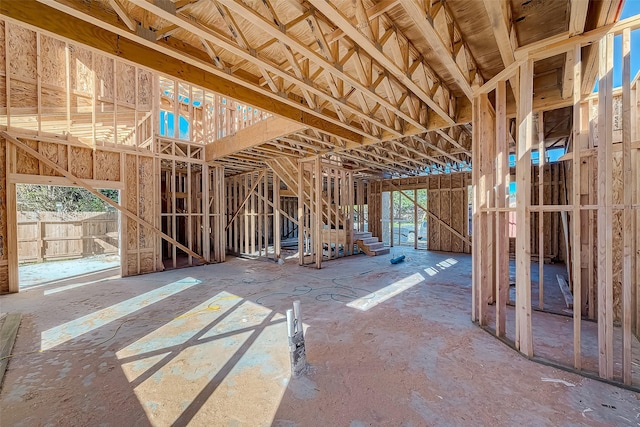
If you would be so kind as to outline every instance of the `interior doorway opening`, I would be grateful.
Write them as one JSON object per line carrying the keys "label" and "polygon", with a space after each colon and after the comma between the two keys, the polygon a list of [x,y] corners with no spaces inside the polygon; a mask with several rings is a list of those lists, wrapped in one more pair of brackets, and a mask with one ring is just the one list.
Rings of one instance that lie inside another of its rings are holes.
{"label": "interior doorway opening", "polygon": [[[120,212],[83,188],[63,186],[28,184],[17,184],[17,231],[20,291],[36,287],[65,286],[72,278],[74,283],[93,283],[109,278],[121,277],[120,246]],[[98,190],[104,195],[117,202],[119,201],[119,191],[112,189]]]}

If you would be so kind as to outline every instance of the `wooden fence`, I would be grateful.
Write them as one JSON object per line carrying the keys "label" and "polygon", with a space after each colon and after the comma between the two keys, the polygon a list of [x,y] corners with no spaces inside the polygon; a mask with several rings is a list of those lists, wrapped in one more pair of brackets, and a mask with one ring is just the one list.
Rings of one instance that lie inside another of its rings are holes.
{"label": "wooden fence", "polygon": [[74,212],[68,213],[46,212],[18,212],[18,254],[20,263],[31,262],[38,262],[77,258],[101,254],[118,254],[119,229],[117,212]]}

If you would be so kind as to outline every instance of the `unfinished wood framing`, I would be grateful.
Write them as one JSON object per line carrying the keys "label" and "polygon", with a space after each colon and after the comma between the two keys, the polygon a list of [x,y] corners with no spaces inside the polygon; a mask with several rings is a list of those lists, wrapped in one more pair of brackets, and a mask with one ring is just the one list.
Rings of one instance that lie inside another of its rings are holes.
{"label": "unfinished wood framing", "polygon": [[[537,311],[550,311],[557,280],[549,280],[550,263],[564,264],[559,277],[573,295],[573,309],[565,336],[573,351],[570,360],[550,361],[579,370],[597,370],[597,376],[637,387],[632,361],[639,350],[640,310],[640,158],[638,77],[631,73],[631,34],[640,29],[640,16],[618,21],[622,0],[513,2],[492,0],[470,2],[313,0],[298,2],[95,0],[37,0],[0,2],[0,277],[0,293],[19,291],[18,249],[36,261],[57,257],[33,243],[50,237],[45,226],[18,225],[17,184],[78,185],[97,195],[99,189],[118,189],[119,241],[122,276],[223,261],[230,255],[283,261],[283,248],[298,248],[298,264],[321,268],[326,261],[368,251],[365,244],[472,254],[471,319],[506,341],[528,358],[544,357],[537,348]],[[613,89],[614,37],[622,38],[622,88]],[[588,346],[586,321],[597,322],[597,355]],[[65,251],[78,255],[77,235],[68,235]],[[114,233],[95,226],[94,237]],[[591,93],[597,77],[599,93]]]}
{"label": "unfinished wood framing", "polygon": [[[515,71],[505,73],[485,92],[479,91],[474,100],[474,148],[483,147],[480,153],[473,152],[476,167],[473,171],[475,198],[478,204],[474,217],[474,251],[492,244],[500,247],[506,232],[489,233],[492,225],[483,220],[483,212],[496,214],[500,224],[500,214],[514,214],[516,235],[514,247],[516,272],[515,325],[507,324],[510,300],[506,292],[512,279],[503,270],[508,268],[508,252],[496,250],[497,265],[495,285],[498,297],[494,308],[484,285],[487,256],[474,257],[473,303],[472,318],[483,326],[487,324],[486,315],[495,320],[495,333],[506,338],[527,357],[541,357],[550,362],[580,370],[590,370],[600,377],[633,386],[639,385],[630,362],[638,347],[638,252],[637,248],[638,176],[640,172],[638,161],[636,80],[631,81],[629,35],[637,27],[630,21],[596,37],[599,55],[599,93],[583,97],[585,61],[582,37],[561,46],[572,58],[570,77],[572,107],[562,112],[535,113],[530,90],[535,83],[534,70],[543,59],[558,52],[537,50],[535,55],[524,56]],[[550,360],[533,347],[538,326],[532,322],[532,295],[537,287],[538,310],[547,310],[547,289],[557,283],[543,280],[546,262],[566,262],[567,272],[559,276],[573,302],[571,328],[567,331],[572,337],[573,355],[571,359]],[[519,75],[520,101],[515,134],[502,123],[506,81],[515,74]],[[499,147],[490,157],[497,164],[495,176],[498,192],[495,206],[483,206],[482,199],[487,190],[484,178],[482,156],[491,150],[492,143]],[[502,171],[500,153],[515,154],[516,202],[512,206],[499,200],[506,200],[501,183]],[[613,41],[616,35],[623,37],[623,89],[612,89]],[[482,115],[492,110],[491,106],[482,108],[484,94],[490,94],[495,101],[497,136],[486,137],[482,131]],[[585,346],[586,319],[597,320],[598,353]],[[565,153],[558,161],[549,163],[549,154],[558,143],[558,138],[564,138]],[[515,153],[504,146],[511,137],[516,142]],[[570,123],[569,132],[558,133],[563,121]],[[536,281],[531,260],[538,262]],[[537,124],[537,139],[534,135],[534,119]],[[540,159],[532,163],[532,152]]]}
{"label": "unfinished wood framing", "polygon": [[322,268],[322,261],[353,255],[355,242],[353,238],[354,226],[354,201],[355,183],[351,172],[328,162],[323,162],[319,156],[312,160],[299,163],[297,188],[298,194],[299,248],[305,248],[299,251],[299,261],[300,265],[314,264],[316,268]]}

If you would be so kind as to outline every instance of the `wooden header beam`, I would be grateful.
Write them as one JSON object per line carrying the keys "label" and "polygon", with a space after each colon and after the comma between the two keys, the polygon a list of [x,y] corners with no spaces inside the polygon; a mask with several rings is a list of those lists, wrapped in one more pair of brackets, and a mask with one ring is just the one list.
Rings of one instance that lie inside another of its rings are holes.
{"label": "wooden header beam", "polygon": [[273,116],[241,130],[234,134],[220,139],[206,145],[205,148],[205,161],[212,161],[251,148],[261,145],[275,139],[305,130],[308,127],[303,124],[279,117]]}

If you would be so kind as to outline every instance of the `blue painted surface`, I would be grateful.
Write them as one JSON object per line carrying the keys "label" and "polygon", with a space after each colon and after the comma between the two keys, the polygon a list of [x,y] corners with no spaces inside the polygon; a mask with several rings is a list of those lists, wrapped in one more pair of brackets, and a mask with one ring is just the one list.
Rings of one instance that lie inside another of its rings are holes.
{"label": "blue painted surface", "polygon": [[405,255],[402,255],[391,259],[390,262],[392,264],[397,264],[403,262],[405,259]]}

